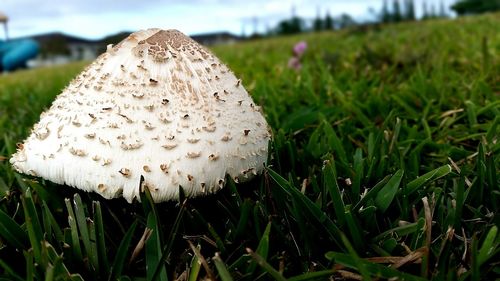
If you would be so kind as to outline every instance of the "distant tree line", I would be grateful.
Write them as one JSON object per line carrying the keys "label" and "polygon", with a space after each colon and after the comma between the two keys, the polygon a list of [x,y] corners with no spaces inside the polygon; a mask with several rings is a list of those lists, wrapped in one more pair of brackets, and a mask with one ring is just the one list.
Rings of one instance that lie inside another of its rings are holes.
{"label": "distant tree line", "polygon": [[500,0],[460,0],[451,6],[451,9],[455,11],[459,15],[463,15],[476,14],[494,11],[500,11]]}
{"label": "distant tree line", "polygon": [[[268,35],[286,35],[309,31],[317,31],[339,29],[357,25],[359,24],[348,14],[342,14],[337,17],[332,17],[328,11],[325,16],[321,16],[319,12],[312,21],[307,21],[295,14],[294,8],[291,18],[280,21],[273,29],[269,30]],[[414,0],[382,0],[382,9],[378,12],[372,12],[376,15],[377,21],[372,23],[393,23],[417,20],[416,10]],[[460,15],[476,14],[481,13],[500,10],[500,0],[458,0],[450,8]],[[446,6],[442,0],[437,3],[433,0],[424,0],[422,3],[422,14],[419,20],[423,20],[449,17]]]}
{"label": "distant tree line", "polygon": [[384,23],[395,22],[407,21],[411,21],[416,19],[415,8],[413,0],[404,0],[403,4],[404,8],[401,7],[400,1],[394,0],[392,4],[392,11],[389,7],[388,1],[384,0],[381,12],[379,18],[380,22]]}
{"label": "distant tree line", "polygon": [[[384,0],[383,3],[382,9],[379,16],[379,21],[382,23],[386,23],[408,21],[413,21],[417,19],[415,11],[415,5],[413,0],[392,0],[392,7],[389,7],[388,0]],[[429,6],[425,0],[422,4],[422,14],[421,19],[423,20],[437,18],[445,18],[449,16],[446,11],[443,1],[440,1],[439,6],[439,10],[436,9],[434,3]]]}
{"label": "distant tree line", "polygon": [[328,11],[325,16],[321,17],[318,12],[317,17],[312,21],[312,25],[308,25],[305,20],[297,16],[292,16],[291,18],[280,21],[275,28],[271,30],[270,35],[276,34],[283,35],[294,34],[307,31],[317,31],[339,29],[348,27],[353,26],[357,24],[355,20],[349,15],[344,13],[337,17],[332,17]]}

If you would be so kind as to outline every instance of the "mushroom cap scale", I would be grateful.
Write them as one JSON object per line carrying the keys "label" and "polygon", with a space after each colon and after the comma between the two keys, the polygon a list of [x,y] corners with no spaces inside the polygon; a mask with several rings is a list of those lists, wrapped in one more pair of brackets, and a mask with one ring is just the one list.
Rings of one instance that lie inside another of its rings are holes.
{"label": "mushroom cap scale", "polygon": [[[267,123],[260,110],[232,72],[212,54],[193,40],[176,30],[149,29],[134,33],[99,57],[69,84],[56,99],[48,110],[41,114],[40,120],[33,128],[30,135],[11,158],[10,162],[17,171],[47,179],[56,183],[69,185],[83,190],[96,192],[107,198],[123,197],[129,202],[139,198],[141,188],[149,188],[155,202],[177,199],[179,184],[188,196],[196,196],[215,192],[223,187],[226,174],[238,181],[246,181],[262,171],[267,158],[270,135]],[[145,180],[140,187],[141,174]]]}

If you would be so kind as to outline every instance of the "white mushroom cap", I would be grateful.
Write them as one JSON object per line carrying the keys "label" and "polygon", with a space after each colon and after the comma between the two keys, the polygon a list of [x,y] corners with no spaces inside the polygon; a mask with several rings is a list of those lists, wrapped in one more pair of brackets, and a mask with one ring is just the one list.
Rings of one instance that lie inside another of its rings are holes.
{"label": "white mushroom cap", "polygon": [[[30,175],[39,176],[59,184],[66,184],[87,191],[94,191],[106,198],[123,197],[129,202],[139,197],[140,189],[146,187],[150,189],[153,199],[157,202],[178,198],[179,184],[189,197],[215,192],[222,188],[227,174],[237,181],[247,180],[262,171],[267,158],[270,135],[267,123],[260,111],[234,74],[212,54],[188,37],[176,30],[149,29],[134,33],[114,47],[109,46],[107,51],[88,67],[59,95],[48,110],[44,112],[29,136],[10,160],[16,170]],[[141,174],[144,178],[142,188],[140,184]]]}

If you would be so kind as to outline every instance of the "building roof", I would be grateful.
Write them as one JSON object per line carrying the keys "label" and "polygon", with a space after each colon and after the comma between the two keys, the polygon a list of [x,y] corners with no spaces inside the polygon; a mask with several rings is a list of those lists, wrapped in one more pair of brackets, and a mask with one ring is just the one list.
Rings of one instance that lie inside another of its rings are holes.
{"label": "building roof", "polygon": [[53,33],[48,33],[32,36],[30,37],[40,43],[42,43],[55,40],[62,41],[68,43],[82,43],[93,44],[98,43],[98,40],[91,40],[74,36],[58,32],[51,32]]}

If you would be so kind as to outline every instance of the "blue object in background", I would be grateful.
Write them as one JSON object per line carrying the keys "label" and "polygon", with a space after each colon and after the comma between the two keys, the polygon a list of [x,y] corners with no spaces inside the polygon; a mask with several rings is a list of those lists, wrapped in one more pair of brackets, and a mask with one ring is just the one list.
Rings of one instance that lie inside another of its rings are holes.
{"label": "blue object in background", "polygon": [[31,39],[16,39],[18,40],[0,41],[0,69],[6,71],[11,71],[20,68],[25,67],[28,60],[36,57],[40,50],[39,44],[35,41]]}

